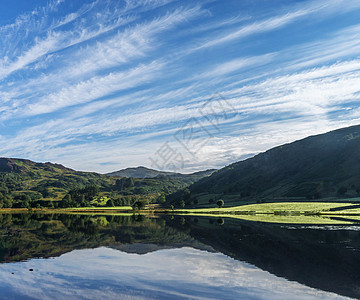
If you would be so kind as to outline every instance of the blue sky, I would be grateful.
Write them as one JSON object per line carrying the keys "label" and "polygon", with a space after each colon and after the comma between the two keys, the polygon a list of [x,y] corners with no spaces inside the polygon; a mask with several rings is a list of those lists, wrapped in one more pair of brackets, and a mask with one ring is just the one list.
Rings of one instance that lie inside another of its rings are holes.
{"label": "blue sky", "polygon": [[107,172],[131,166],[143,165],[159,169],[189,172],[214,167],[220,167],[283,143],[342,127],[359,124],[360,70],[360,2],[356,0],[296,1],[275,0],[213,1],[131,0],[65,0],[43,1],[12,0],[0,2],[0,156],[25,158],[37,161],[53,161],[79,170]]}

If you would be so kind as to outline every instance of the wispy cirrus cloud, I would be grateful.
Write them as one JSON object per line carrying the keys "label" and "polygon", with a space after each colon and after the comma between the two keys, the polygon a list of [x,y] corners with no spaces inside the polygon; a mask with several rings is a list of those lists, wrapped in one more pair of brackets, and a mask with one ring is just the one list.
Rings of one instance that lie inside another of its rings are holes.
{"label": "wispy cirrus cloud", "polygon": [[[129,22],[129,19],[124,19],[116,15],[117,11],[112,14],[106,13],[100,17],[97,16],[98,22],[102,25],[95,26],[87,24],[77,24],[76,29],[61,31],[55,29],[76,19],[82,14],[80,13],[71,14],[47,31],[44,37],[43,36],[42,28],[36,28],[36,26],[25,23],[20,26],[32,27],[36,34],[31,47],[24,47],[22,53],[12,58],[8,56],[0,60],[0,79],[4,79],[12,73],[21,70],[45,56],[68,48],[85,42],[95,38],[116,28]],[[83,10],[88,11],[94,8],[94,4],[82,9]],[[7,44],[13,45],[13,41],[7,41]],[[90,27],[95,27],[94,29]]]}
{"label": "wispy cirrus cloud", "polygon": [[[251,10],[242,2],[230,0],[226,5],[219,1],[188,4],[167,0],[92,1],[86,0],[71,7],[67,1],[55,1],[20,16],[11,24],[0,27],[1,38],[0,45],[0,138],[2,155],[60,162],[84,170],[112,171],[113,166],[104,164],[108,161],[121,165],[119,153],[126,153],[127,161],[133,165],[149,165],[148,157],[166,141],[178,148],[172,137],[190,118],[196,118],[207,128],[211,127],[199,109],[219,91],[238,113],[220,122],[221,131],[213,133],[213,139],[202,149],[199,158],[186,165],[184,171],[219,166],[291,140],[357,122],[360,79],[358,20],[355,15],[360,9],[359,1],[304,1],[296,4],[273,0],[274,9],[253,5]],[[76,158],[86,147],[88,162],[83,166]],[[289,134],[289,126],[300,129]],[[261,135],[261,127],[269,133]]]}
{"label": "wispy cirrus cloud", "polygon": [[[90,101],[114,92],[133,87],[135,83],[129,83],[130,78],[136,77],[136,84],[147,83],[150,79],[150,72],[156,79],[154,63],[149,63],[152,67],[147,71],[143,64],[127,71],[106,73],[100,76],[95,74],[99,71],[128,63],[130,59],[134,59],[138,57],[144,57],[146,52],[154,48],[156,35],[171,28],[184,21],[201,13],[199,6],[188,9],[180,9],[146,23],[134,25],[132,28],[117,32],[100,43],[92,43],[84,48],[80,48],[68,54],[64,60],[66,66],[61,66],[47,75],[39,78],[31,79],[14,89],[18,91],[18,95],[22,98],[35,89],[39,91],[46,89],[46,95],[36,98],[36,103],[32,103],[28,106],[19,100],[17,105],[24,108],[14,110],[12,104],[13,113],[18,113],[24,110],[27,111],[27,115],[54,111],[55,109]],[[116,23],[108,27],[102,27],[94,32],[85,31],[77,28],[78,35],[71,31],[71,35],[76,35],[75,40],[66,33],[61,33],[38,43],[25,54],[17,58],[17,61],[0,70],[0,74],[7,75],[13,71],[22,69],[50,51],[54,51],[84,42],[119,26],[122,21],[118,18]],[[48,93],[57,86],[58,90]],[[33,97],[27,96],[26,103]],[[84,81],[82,77],[90,77],[91,78]],[[7,113],[5,118],[10,117]]]}
{"label": "wispy cirrus cloud", "polygon": [[221,36],[217,38],[210,41],[206,42],[197,48],[195,49],[197,50],[223,44],[228,43],[234,40],[242,38],[256,34],[274,30],[278,28],[282,27],[291,22],[309,13],[306,11],[301,10],[291,13],[287,14],[251,24],[249,25],[243,26],[236,30]]}

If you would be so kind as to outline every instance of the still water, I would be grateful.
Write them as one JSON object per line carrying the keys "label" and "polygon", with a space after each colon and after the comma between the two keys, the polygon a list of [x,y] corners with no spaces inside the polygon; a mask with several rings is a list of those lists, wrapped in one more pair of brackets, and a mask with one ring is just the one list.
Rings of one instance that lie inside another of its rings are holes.
{"label": "still water", "polygon": [[227,219],[166,217],[152,219],[141,216],[115,216],[17,215],[1,215],[0,256],[0,299],[7,299],[343,299],[347,297],[360,298],[359,268],[360,232],[358,226],[301,226],[259,223]]}

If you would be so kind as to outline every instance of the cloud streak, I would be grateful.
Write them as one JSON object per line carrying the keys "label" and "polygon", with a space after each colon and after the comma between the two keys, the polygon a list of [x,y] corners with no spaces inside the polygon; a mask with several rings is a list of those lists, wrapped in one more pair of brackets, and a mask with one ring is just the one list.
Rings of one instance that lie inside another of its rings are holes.
{"label": "cloud streak", "polygon": [[[118,1],[88,1],[72,6],[66,1],[53,1],[46,6],[21,15],[10,24],[0,27],[0,129],[1,155],[23,157],[43,161],[53,161],[84,170],[105,172],[112,171],[118,166],[125,167],[121,153],[125,153],[125,161],[132,165],[149,165],[148,158],[166,141],[183,152],[172,136],[191,118],[195,118],[210,131],[211,125],[199,109],[219,91],[238,113],[220,121],[220,129],[200,152],[196,160],[185,165],[184,172],[222,166],[243,157],[291,140],[358,122],[360,64],[358,54],[360,44],[358,14],[360,5],[357,1],[329,1],[304,1],[300,4],[284,4],[277,0],[273,3],[275,10],[255,6],[252,10],[236,1],[229,3],[239,9],[230,12],[226,5],[212,1],[191,5],[168,0]],[[82,154],[87,149],[86,162],[80,162],[76,157]],[[302,129],[290,135],[288,126]],[[269,133],[262,135],[261,128]]]}

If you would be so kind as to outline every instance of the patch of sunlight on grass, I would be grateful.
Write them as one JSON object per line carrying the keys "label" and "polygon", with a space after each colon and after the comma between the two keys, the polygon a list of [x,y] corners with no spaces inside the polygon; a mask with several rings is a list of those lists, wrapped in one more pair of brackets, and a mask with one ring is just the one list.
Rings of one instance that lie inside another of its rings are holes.
{"label": "patch of sunlight on grass", "polygon": [[190,213],[215,213],[219,214],[229,212],[229,213],[244,212],[269,213],[282,212],[297,212],[301,213],[310,212],[314,212],[329,211],[329,209],[338,207],[349,206],[349,203],[339,203],[317,202],[281,202],[279,203],[270,203],[254,204],[246,205],[224,208],[212,208],[192,209],[176,210],[178,211],[182,211]]}
{"label": "patch of sunlight on grass", "polygon": [[227,218],[237,219],[241,220],[259,222],[270,223],[293,224],[305,224],[310,225],[308,224],[317,225],[337,225],[352,224],[357,221],[354,218],[354,222],[351,220],[341,220],[331,219],[330,217],[322,216],[303,216],[305,215],[297,216],[282,216],[271,214],[244,214],[240,215],[230,214],[202,214],[190,213],[186,216],[202,216],[206,217]]}

